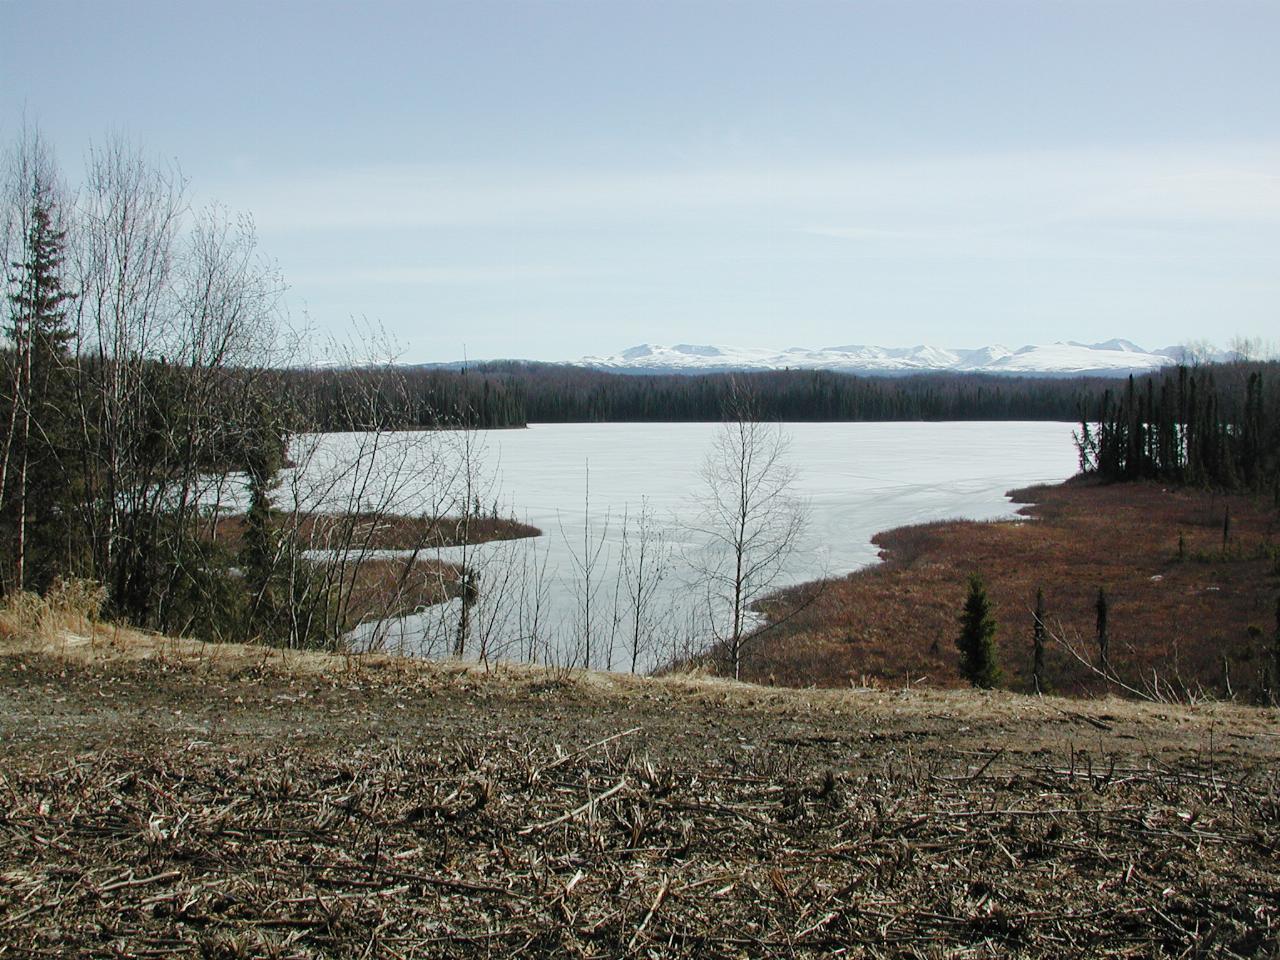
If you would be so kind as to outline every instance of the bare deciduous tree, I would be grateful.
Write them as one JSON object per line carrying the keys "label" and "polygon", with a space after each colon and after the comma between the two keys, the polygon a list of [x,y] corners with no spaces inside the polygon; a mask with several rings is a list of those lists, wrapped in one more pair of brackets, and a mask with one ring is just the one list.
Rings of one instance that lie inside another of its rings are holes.
{"label": "bare deciduous tree", "polygon": [[590,462],[585,465],[581,550],[571,540],[562,523],[560,532],[568,548],[573,573],[576,577],[575,588],[576,616],[574,634],[574,660],[580,655],[581,665],[588,670],[592,668],[599,650],[594,643],[601,614],[599,598],[603,570],[607,568],[609,560],[607,549],[610,518],[607,510],[601,523],[597,525],[591,513],[590,484]]}
{"label": "bare deciduous tree", "polygon": [[631,673],[637,672],[641,657],[651,652],[662,611],[658,609],[659,589],[669,573],[671,551],[664,532],[647,500],[643,500],[637,514],[625,513],[622,522],[621,560],[618,575],[626,595],[626,612],[629,622],[628,642]]}
{"label": "bare deciduous tree", "polygon": [[725,650],[735,678],[740,678],[743,652],[749,629],[749,612],[775,584],[796,547],[807,522],[807,506],[794,495],[795,470],[787,461],[790,440],[779,424],[762,420],[757,402],[743,389],[735,387],[726,405],[725,418],[702,468],[703,488],[699,499],[700,515],[696,528],[704,540],[704,550],[694,562],[707,589],[715,640]]}
{"label": "bare deciduous tree", "polygon": [[79,296],[76,314],[76,402],[85,493],[81,508],[95,576],[107,585],[114,606],[136,622],[179,629],[193,614],[187,600],[201,607],[208,574],[207,540],[196,534],[210,477],[238,442],[244,396],[232,397],[250,385],[252,364],[262,370],[271,359],[252,348],[273,339],[275,306],[282,287],[272,270],[258,259],[252,225],[214,209],[191,218],[184,181],[176,171],[149,163],[139,150],[116,138],[90,152],[76,210],[74,257]]}
{"label": "bare deciduous tree", "polygon": [[[458,514],[460,474],[466,464],[446,447],[445,435],[434,431],[400,431],[405,403],[404,382],[393,362],[356,364],[348,347],[331,345],[326,360],[340,382],[331,392],[345,420],[361,425],[360,431],[333,435],[305,433],[293,437],[290,452],[291,466],[277,495],[278,568],[290,621],[281,640],[291,645],[337,645],[358,624],[400,617],[413,609],[427,569],[437,569],[442,593],[451,588],[440,563],[421,567],[425,552],[436,546],[444,517]],[[419,530],[407,542],[402,534],[395,550],[380,549],[380,532],[404,519],[414,522],[401,528]],[[387,625],[375,628],[364,644],[376,646],[385,641]],[[395,573],[368,577],[372,563],[394,567]],[[367,332],[366,343],[380,339],[374,331]]]}

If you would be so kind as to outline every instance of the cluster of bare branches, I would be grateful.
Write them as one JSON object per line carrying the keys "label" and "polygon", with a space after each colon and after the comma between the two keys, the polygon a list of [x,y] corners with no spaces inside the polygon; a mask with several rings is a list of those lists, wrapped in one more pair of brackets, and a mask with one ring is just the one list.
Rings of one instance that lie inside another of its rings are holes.
{"label": "cluster of bare branches", "polygon": [[[1176,657],[1168,663],[1168,670],[1164,676],[1153,666],[1149,675],[1126,677],[1116,667],[1106,646],[1095,640],[1097,652],[1095,656],[1090,645],[1058,621],[1050,625],[1040,608],[1033,615],[1037,643],[1043,644],[1045,638],[1062,650],[1075,662],[1114,691],[1146,702],[1159,703],[1195,704],[1211,700],[1214,696],[1198,681],[1187,681],[1178,669]],[[1105,621],[1100,619],[1099,636],[1105,637]],[[1037,674],[1037,693],[1041,681],[1041,675]]]}
{"label": "cluster of bare branches", "polygon": [[[590,464],[584,466],[582,515],[572,527],[561,521],[560,534],[569,562],[561,572],[563,595],[572,601],[572,611],[547,619],[541,658],[525,656],[567,669],[575,667],[640,670],[677,662],[711,651],[738,677],[744,651],[762,629],[760,603],[774,589],[805,528],[808,508],[793,493],[795,471],[787,461],[788,439],[780,425],[763,420],[755,397],[746,388],[736,389],[703,466],[698,499],[699,516],[692,529],[681,530],[697,545],[678,551],[670,536],[673,521],[662,519],[645,498],[634,511],[626,505],[619,520],[610,510],[592,511]],[[481,602],[502,603],[494,588],[513,590],[510,564],[498,583],[486,581]],[[786,603],[780,600],[769,614],[772,621],[787,618]],[[516,616],[515,637],[531,636]],[[532,654],[536,648],[523,641],[517,648]]]}
{"label": "cluster of bare branches", "polygon": [[757,399],[744,389],[733,389],[726,405],[723,424],[703,465],[703,484],[696,530],[703,542],[701,551],[691,558],[707,600],[706,606],[715,644],[724,650],[733,676],[739,679],[745,647],[752,633],[751,613],[758,603],[771,591],[796,548],[807,523],[807,507],[793,492],[796,474],[787,458],[790,440],[779,424],[763,420]]}
{"label": "cluster of bare branches", "polygon": [[[121,137],[90,148],[81,185],[66,188],[38,131],[27,129],[6,157],[0,210],[7,286],[0,313],[4,335],[0,479],[0,588],[43,591],[60,575],[94,579],[107,587],[109,612],[140,625],[208,637],[253,636],[293,646],[340,643],[359,622],[383,619],[432,599],[465,598],[452,651],[466,652],[472,561],[440,562],[425,555],[449,517],[460,524],[447,540],[467,546],[481,511],[481,462],[474,430],[401,432],[411,400],[390,354],[379,364],[336,347],[322,366],[283,312],[280,273],[259,252],[252,220],[217,207],[192,210],[186,181],[174,166],[153,162]],[[318,397],[344,421],[361,426],[337,445],[305,430],[318,419]],[[331,371],[331,389],[294,391],[287,370],[302,366]],[[380,530],[407,517],[395,551],[378,550]]]}

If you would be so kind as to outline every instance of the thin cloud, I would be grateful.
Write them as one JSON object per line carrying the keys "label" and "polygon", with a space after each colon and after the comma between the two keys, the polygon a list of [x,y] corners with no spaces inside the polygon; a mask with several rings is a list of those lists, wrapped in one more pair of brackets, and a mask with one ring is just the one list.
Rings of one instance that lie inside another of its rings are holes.
{"label": "thin cloud", "polygon": [[312,286],[342,286],[350,284],[367,284],[401,286],[452,286],[485,285],[506,282],[553,281],[582,276],[584,272],[546,265],[487,265],[442,267],[404,266],[348,270],[295,277],[295,282]]}
{"label": "thin cloud", "polygon": [[[846,232],[851,240],[876,235],[885,240],[948,229],[984,230],[1055,221],[1178,220],[1280,222],[1280,146],[1265,145],[1172,152],[1165,149],[1073,150],[914,158],[893,162],[664,171],[586,170],[571,174],[524,169],[385,166],[290,177],[287,182],[251,184],[241,191],[265,228],[284,230],[432,228],[505,225],[553,226],[587,222],[642,223],[693,217],[710,226],[743,218],[775,222],[778,217],[821,219],[814,232]],[[875,224],[895,223],[887,232]]]}

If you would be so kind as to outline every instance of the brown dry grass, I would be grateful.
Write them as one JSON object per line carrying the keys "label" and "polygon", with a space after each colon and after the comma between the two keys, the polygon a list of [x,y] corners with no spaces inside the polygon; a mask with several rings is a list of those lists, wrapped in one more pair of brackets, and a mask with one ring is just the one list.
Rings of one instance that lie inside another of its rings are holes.
{"label": "brown dry grass", "polygon": [[[364,550],[407,550],[457,546],[465,541],[473,544],[538,536],[542,534],[538,528],[512,519],[489,517],[470,518],[465,524],[457,518],[431,518],[396,515],[355,513],[346,515],[308,513],[297,517],[296,541],[319,550],[333,544],[352,543]],[[232,515],[218,519],[214,536],[233,550],[238,549],[245,531],[245,515]]]}
{"label": "brown dry grass", "polygon": [[347,610],[347,619],[352,624],[371,619],[388,619],[402,616],[461,595],[460,565],[419,558],[384,558],[367,560],[357,565],[351,575],[351,600]]}
{"label": "brown dry grass", "polygon": [[[297,517],[296,541],[303,549],[347,549],[360,554],[375,551],[427,551],[437,548],[540,536],[540,529],[515,520],[492,517],[471,518],[464,524],[460,519],[361,514],[337,515],[312,513]],[[353,564],[342,586],[351,593],[344,624],[346,630],[365,620],[396,618],[461,595],[460,565],[415,555],[404,557],[370,557]],[[245,515],[222,516],[214,525],[213,536],[232,552],[239,551],[247,525]]]}
{"label": "brown dry grass", "polygon": [[[970,573],[983,575],[994,607],[1006,687],[1030,690],[1032,613],[1037,587],[1044,589],[1050,630],[1094,657],[1095,603],[1099,586],[1110,596],[1111,662],[1118,675],[1140,690],[1154,692],[1157,677],[1161,696],[1193,697],[1206,693],[1218,696],[1255,694],[1273,630],[1275,605],[1280,589],[1280,516],[1270,499],[1163,488],[1155,484],[1106,484],[1078,481],[1014,492],[1028,521],[991,523],[949,522],[897,529],[876,535],[885,562],[844,578],[790,593],[788,603],[807,591],[813,601],[801,614],[770,631],[750,652],[745,675],[751,679],[800,686],[877,682],[961,686],[954,639]],[[1072,695],[1093,695],[1118,688],[1077,663],[1060,644],[1050,644],[1047,676],[1054,689]],[[1223,549],[1223,517],[1229,507],[1232,539]],[[1179,535],[1185,543],[1185,558],[1179,559]]]}

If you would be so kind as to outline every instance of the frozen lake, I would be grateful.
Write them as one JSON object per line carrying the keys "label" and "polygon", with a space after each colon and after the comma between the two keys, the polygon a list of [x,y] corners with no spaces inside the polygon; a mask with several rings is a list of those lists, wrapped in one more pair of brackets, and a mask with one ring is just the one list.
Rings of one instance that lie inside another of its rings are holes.
{"label": "frozen lake", "polygon": [[[660,591],[663,622],[645,623],[647,637],[637,663],[644,668],[707,637],[708,606],[692,570],[702,542],[694,531],[704,484],[700,471],[721,425],[708,423],[534,425],[528,429],[471,434],[472,499],[542,528],[543,536],[529,541],[441,551],[443,558],[466,561],[480,572],[481,598],[472,619],[468,654],[564,662],[582,655],[589,636],[592,666],[630,669],[635,617],[618,577],[624,550],[624,516],[634,560],[637,515],[646,504],[667,559]],[[797,470],[793,491],[809,508],[809,525],[778,581],[778,586],[849,572],[878,559],[870,536],[887,528],[948,518],[993,519],[1013,517],[1015,510],[1004,495],[1011,488],[1068,478],[1077,469],[1071,424],[1035,422],[953,422],[949,423],[798,423],[781,425],[791,442],[787,461]],[[425,655],[444,653],[456,628],[460,604],[456,603],[364,632],[362,641]],[[414,457],[455,457],[466,436],[416,435],[423,452],[392,444],[379,457],[418,476],[398,492],[405,510],[436,497],[427,487],[436,470],[416,469]],[[359,440],[350,434],[320,437],[320,462],[343,463]],[[589,603],[581,580],[585,557],[594,558]]]}

